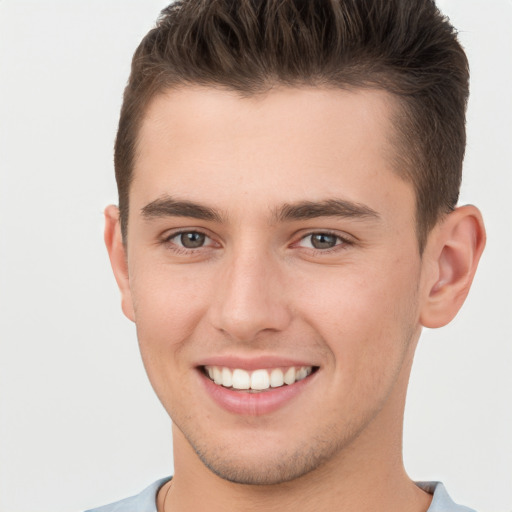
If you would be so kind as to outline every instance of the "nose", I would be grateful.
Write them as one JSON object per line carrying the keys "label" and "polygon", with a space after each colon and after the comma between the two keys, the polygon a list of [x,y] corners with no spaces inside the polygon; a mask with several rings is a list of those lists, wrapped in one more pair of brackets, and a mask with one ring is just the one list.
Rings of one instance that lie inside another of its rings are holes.
{"label": "nose", "polygon": [[277,332],[285,330],[291,321],[291,313],[283,284],[283,278],[279,260],[262,251],[240,250],[233,254],[223,262],[223,267],[217,278],[218,289],[210,309],[210,316],[213,326],[235,341],[248,342],[254,341],[260,335],[264,333]]}

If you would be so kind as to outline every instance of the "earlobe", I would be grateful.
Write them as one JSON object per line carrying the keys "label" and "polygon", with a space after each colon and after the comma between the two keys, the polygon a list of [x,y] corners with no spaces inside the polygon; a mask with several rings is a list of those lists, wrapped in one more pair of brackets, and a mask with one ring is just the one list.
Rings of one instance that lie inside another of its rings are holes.
{"label": "earlobe", "polygon": [[433,328],[444,326],[452,320],[458,312],[467,296],[476,271],[479,260],[485,246],[485,229],[480,211],[474,206],[469,205],[458,208],[447,216],[432,234],[432,238],[427,245],[425,257],[430,259],[434,270],[431,281],[427,285],[424,303],[421,310],[420,321],[423,326]]}
{"label": "earlobe", "polygon": [[104,212],[105,222],[104,239],[116,281],[121,292],[122,310],[126,317],[133,321],[135,321],[130,285],[128,267],[126,253],[126,249],[123,243],[119,218],[119,210],[115,205],[109,205]]}

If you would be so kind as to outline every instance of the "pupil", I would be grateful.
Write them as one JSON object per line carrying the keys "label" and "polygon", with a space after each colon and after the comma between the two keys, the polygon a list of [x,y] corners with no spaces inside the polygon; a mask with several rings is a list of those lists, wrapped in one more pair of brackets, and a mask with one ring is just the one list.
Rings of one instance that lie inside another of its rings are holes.
{"label": "pupil", "polygon": [[205,239],[205,235],[201,233],[195,232],[190,232],[188,233],[182,233],[180,237],[180,241],[185,248],[197,248],[203,246]]}
{"label": "pupil", "polygon": [[337,237],[333,235],[319,233],[312,235],[312,239],[311,241],[313,246],[317,249],[326,249],[334,247],[336,245]]}

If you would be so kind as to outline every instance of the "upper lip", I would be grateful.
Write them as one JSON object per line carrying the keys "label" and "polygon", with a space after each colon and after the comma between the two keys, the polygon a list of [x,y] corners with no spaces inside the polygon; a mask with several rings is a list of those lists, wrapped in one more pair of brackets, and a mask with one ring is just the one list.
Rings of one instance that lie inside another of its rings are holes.
{"label": "upper lip", "polygon": [[310,361],[293,358],[270,355],[264,355],[252,357],[243,357],[232,355],[206,357],[197,364],[198,367],[210,366],[225,367],[233,369],[242,369],[248,371],[253,371],[259,369],[287,367],[319,366]]}

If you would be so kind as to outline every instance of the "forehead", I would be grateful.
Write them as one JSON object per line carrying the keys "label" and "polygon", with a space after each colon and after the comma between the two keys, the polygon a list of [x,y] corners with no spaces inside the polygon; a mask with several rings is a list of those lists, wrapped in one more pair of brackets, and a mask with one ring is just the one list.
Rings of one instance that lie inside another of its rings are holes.
{"label": "forehead", "polygon": [[262,206],[302,200],[320,200],[335,194],[356,202],[365,199],[378,208],[387,193],[385,188],[397,188],[406,195],[404,207],[409,208],[413,189],[393,171],[392,118],[395,99],[384,91],[280,87],[264,93],[244,98],[235,92],[207,87],[189,87],[169,91],[154,98],[150,104],[140,130],[130,200],[134,199],[142,205],[165,194],[194,200],[213,199],[226,207],[235,206],[236,198],[251,197],[251,204],[260,202]]}

